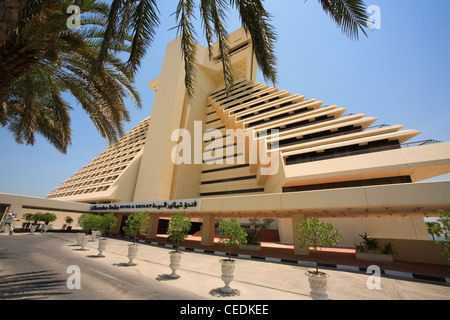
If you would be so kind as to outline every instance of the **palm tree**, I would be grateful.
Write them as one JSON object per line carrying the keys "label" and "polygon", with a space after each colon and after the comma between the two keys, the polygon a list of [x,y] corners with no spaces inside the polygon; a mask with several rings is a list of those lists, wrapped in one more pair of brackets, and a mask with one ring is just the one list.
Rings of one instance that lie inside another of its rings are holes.
{"label": "palm tree", "polygon": [[[6,5],[0,9],[0,125],[7,126],[14,134],[18,143],[34,144],[34,133],[41,133],[62,152],[66,151],[70,141],[70,119],[68,111],[70,107],[60,94],[68,91],[78,100],[101,134],[110,142],[114,142],[122,133],[122,120],[128,120],[128,114],[123,102],[124,93],[128,93],[140,108],[141,102],[138,94],[132,85],[133,78],[151,44],[160,22],[157,0],[113,0],[110,6],[93,0],[4,0]],[[181,43],[186,73],[185,80],[188,96],[192,97],[195,80],[195,50],[196,34],[193,21],[197,4],[210,54],[213,37],[217,39],[227,91],[232,89],[233,81],[228,53],[229,49],[225,25],[226,13],[231,9],[238,11],[243,28],[252,38],[254,54],[265,80],[275,85],[277,78],[274,45],[277,35],[271,23],[271,16],[264,8],[262,0],[180,0],[175,10],[176,28],[181,36]],[[348,37],[357,39],[360,31],[365,34],[368,19],[363,0],[318,0],[323,9]],[[80,5],[81,13],[88,15],[82,19],[83,29],[67,29],[67,7],[72,4]],[[114,56],[119,52],[125,52],[129,55],[126,64]]]}
{"label": "palm tree", "polygon": [[[195,17],[195,7],[199,5],[199,13],[211,57],[211,46],[213,38],[216,37],[223,67],[223,74],[227,90],[231,89],[233,82],[228,54],[229,48],[227,40],[227,33],[224,23],[227,11],[232,8],[238,12],[243,28],[252,38],[254,54],[265,80],[275,84],[277,79],[276,66],[276,59],[274,51],[274,43],[276,39],[276,33],[270,22],[271,16],[265,9],[263,5],[263,0],[180,0],[175,10],[176,22],[176,28],[181,37],[181,47],[185,63],[185,83],[188,95],[192,97],[195,80],[195,51],[196,33],[192,22]],[[156,0],[113,0],[103,43],[99,58],[100,64],[106,56],[109,48],[120,47],[125,43],[125,39],[121,37],[124,29],[130,28],[133,35],[132,49],[127,63],[135,73],[154,38],[160,19]],[[367,26],[368,17],[366,11],[366,7],[363,0],[318,0],[323,9],[348,37],[357,39],[360,31],[366,34],[364,30]],[[132,25],[127,25],[130,20]]]}
{"label": "palm tree", "polygon": [[[123,61],[109,52],[101,65],[93,68],[98,58],[104,33],[103,29],[109,9],[108,5],[92,0],[79,1],[82,17],[81,21],[82,28],[70,30],[67,26],[67,8],[74,1],[66,0],[42,0],[42,6],[37,13],[26,15],[28,2],[22,12],[25,23],[19,22],[16,32],[9,33],[7,39],[0,48],[0,100],[2,104],[0,111],[0,124],[7,127],[14,135],[18,143],[34,144],[35,140],[35,133],[41,134],[60,151],[65,153],[70,142],[70,119],[69,112],[71,107],[62,97],[65,92],[70,93],[80,104],[87,113],[102,136],[110,143],[116,141],[123,133],[123,120],[129,120],[129,115],[122,98],[127,94],[134,100],[137,107],[141,108],[141,98],[132,83],[132,74]],[[124,46],[121,51],[129,51],[129,47]]]}

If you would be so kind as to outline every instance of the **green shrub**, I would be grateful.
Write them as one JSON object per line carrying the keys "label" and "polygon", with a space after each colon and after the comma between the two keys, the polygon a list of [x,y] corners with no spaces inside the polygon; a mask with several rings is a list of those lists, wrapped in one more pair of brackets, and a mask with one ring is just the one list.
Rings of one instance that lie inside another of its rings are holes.
{"label": "green shrub", "polygon": [[111,232],[115,227],[117,224],[118,219],[117,218],[113,213],[109,213],[107,214],[101,215],[96,222],[97,224],[95,229],[101,232],[104,238],[105,238],[107,233]]}
{"label": "green shrub", "polygon": [[176,248],[176,252],[178,252],[179,246],[187,237],[192,225],[190,218],[186,218],[184,211],[182,214],[173,216],[171,218],[167,232],[168,236],[169,234],[168,240],[176,243],[177,244]]}
{"label": "green shrub", "polygon": [[229,258],[228,260],[232,261],[231,256],[231,250],[237,247],[242,244],[246,243],[247,234],[245,231],[245,229],[240,226],[239,222],[234,219],[229,220],[222,220],[219,225],[220,243],[222,245],[228,250]]}
{"label": "green shrub", "polygon": [[138,234],[145,232],[147,225],[149,221],[149,213],[147,212],[136,212],[128,216],[125,226],[123,227],[123,231],[127,234],[131,236],[133,236],[135,242],[136,242]]}
{"label": "green shrub", "polygon": [[335,229],[331,223],[326,223],[322,222],[317,218],[309,218],[302,221],[301,224],[295,224],[295,228],[298,228],[299,234],[296,240],[299,242],[300,247],[309,249],[309,247],[312,247],[315,253],[315,257],[316,273],[319,274],[318,267],[318,252],[325,247],[329,247],[336,246],[343,237],[341,233],[336,229]]}

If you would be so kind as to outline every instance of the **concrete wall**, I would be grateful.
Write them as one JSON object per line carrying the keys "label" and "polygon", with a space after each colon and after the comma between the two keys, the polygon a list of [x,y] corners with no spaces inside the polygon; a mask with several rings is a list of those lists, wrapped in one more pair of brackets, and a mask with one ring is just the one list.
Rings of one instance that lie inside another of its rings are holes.
{"label": "concrete wall", "polygon": [[23,215],[27,213],[34,213],[38,212],[45,213],[52,213],[57,216],[57,220],[52,223],[53,227],[61,227],[65,222],[64,220],[66,216],[71,216],[74,220],[71,227],[76,227],[78,217],[84,212],[89,212],[89,205],[87,204],[65,201],[47,199],[35,197],[17,195],[0,193],[0,206],[5,206],[16,213],[18,221],[15,221],[15,226],[21,226],[23,221],[24,223]]}
{"label": "concrete wall", "polygon": [[446,264],[445,260],[441,253],[442,251],[442,247],[433,241],[429,240],[416,240],[394,239],[381,239],[380,237],[379,241],[380,245],[384,245],[386,243],[391,242],[397,254],[394,257],[394,261],[402,261],[422,263],[437,264]]}
{"label": "concrete wall", "polygon": [[[14,227],[21,227],[23,222],[27,222],[23,218],[24,214],[30,213],[34,214],[38,212],[45,214],[46,213],[50,213],[55,214],[57,218],[55,221],[50,223],[53,229],[61,229],[64,224],[66,224],[65,219],[69,215],[73,220],[71,225],[73,229],[80,228],[77,223],[78,219],[81,215],[81,213],[73,212],[61,211],[57,210],[41,209],[23,208],[18,216],[19,220],[15,222]],[[43,224],[43,221],[38,223]]]}

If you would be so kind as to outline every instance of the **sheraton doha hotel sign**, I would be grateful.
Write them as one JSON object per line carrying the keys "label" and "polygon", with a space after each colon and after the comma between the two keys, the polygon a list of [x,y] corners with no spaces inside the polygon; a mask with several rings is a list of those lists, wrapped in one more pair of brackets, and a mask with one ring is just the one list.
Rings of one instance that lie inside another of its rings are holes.
{"label": "sheraton doha hotel sign", "polygon": [[184,200],[153,201],[145,202],[114,203],[102,204],[93,204],[89,207],[91,212],[121,212],[126,213],[140,211],[166,212],[175,211],[185,211],[200,210],[200,199],[186,199]]}

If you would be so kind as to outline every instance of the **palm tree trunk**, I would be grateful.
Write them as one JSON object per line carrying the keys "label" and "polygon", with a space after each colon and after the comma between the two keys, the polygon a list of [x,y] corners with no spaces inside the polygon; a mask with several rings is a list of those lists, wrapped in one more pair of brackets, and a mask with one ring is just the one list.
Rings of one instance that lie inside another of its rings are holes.
{"label": "palm tree trunk", "polygon": [[0,102],[3,102],[10,87],[13,80],[22,76],[27,73],[36,62],[34,52],[28,52],[20,53],[20,48],[14,47],[12,48],[0,47]]}
{"label": "palm tree trunk", "polygon": [[0,0],[0,46],[2,46],[8,35],[10,31],[14,30],[17,26],[21,16],[22,8],[24,7],[26,0]]}

